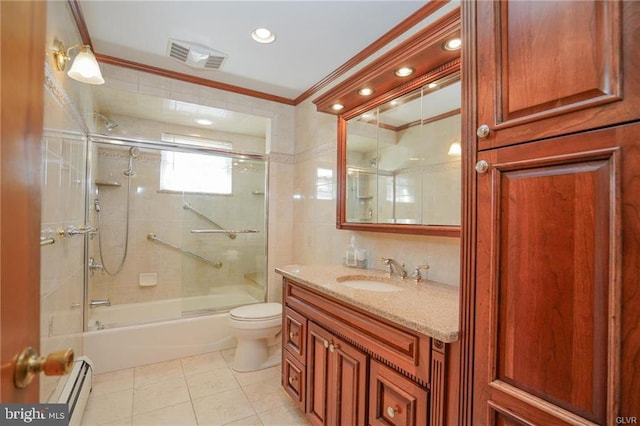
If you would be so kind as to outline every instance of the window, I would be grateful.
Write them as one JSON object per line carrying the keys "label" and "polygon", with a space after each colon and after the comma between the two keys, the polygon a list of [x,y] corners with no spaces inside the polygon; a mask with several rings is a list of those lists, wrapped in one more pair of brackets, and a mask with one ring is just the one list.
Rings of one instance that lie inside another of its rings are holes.
{"label": "window", "polygon": [[[231,157],[209,154],[202,154],[167,151],[161,151],[160,190],[169,191],[214,194],[232,194],[232,161]],[[173,135],[163,135],[163,139],[178,142],[193,143],[193,139],[200,139]],[[208,145],[224,149],[231,149],[231,144],[227,142],[209,141]]]}

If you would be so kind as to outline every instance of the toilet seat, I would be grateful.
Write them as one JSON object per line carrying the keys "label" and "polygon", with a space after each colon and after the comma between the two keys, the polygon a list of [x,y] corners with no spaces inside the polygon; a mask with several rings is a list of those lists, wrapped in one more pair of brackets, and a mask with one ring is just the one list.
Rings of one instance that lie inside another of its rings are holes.
{"label": "toilet seat", "polygon": [[282,305],[279,303],[258,303],[256,304],[248,305],[232,309],[229,313],[230,314],[230,318],[236,321],[247,322],[258,322],[278,319],[282,317]]}

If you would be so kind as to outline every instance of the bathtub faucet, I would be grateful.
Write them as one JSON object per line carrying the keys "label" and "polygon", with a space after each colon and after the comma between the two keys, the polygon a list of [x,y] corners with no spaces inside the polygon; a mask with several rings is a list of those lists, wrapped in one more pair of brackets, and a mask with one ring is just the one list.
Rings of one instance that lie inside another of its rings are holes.
{"label": "bathtub faucet", "polygon": [[90,257],[89,259],[88,266],[90,273],[91,277],[92,276],[94,275],[96,270],[101,269],[99,270],[103,270],[104,268],[102,264],[96,263],[93,257]]}
{"label": "bathtub faucet", "polygon": [[104,306],[111,306],[111,303],[109,299],[103,299],[101,300],[91,300],[90,303],[90,308],[94,308]]}

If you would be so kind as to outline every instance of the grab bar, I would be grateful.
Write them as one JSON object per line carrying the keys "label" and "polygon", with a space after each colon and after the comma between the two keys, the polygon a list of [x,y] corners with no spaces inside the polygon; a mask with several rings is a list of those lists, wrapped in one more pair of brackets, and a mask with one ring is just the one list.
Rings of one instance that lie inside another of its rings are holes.
{"label": "grab bar", "polygon": [[50,245],[55,243],[55,239],[53,238],[49,238],[42,236],[40,238],[40,244],[41,246]]}
{"label": "grab bar", "polygon": [[233,234],[254,233],[258,233],[259,231],[255,229],[235,230],[213,229],[196,229],[189,231],[192,233],[210,233]]}
{"label": "grab bar", "polygon": [[223,265],[221,261],[214,261],[203,257],[190,251],[182,249],[182,248],[165,241],[157,237],[156,233],[151,233],[147,235],[147,240],[154,241],[161,244],[174,249],[186,255],[206,263],[209,264],[218,269],[222,267]]}
{"label": "grab bar", "polygon": [[226,232],[221,232],[228,234],[230,239],[236,239],[236,232],[231,231],[227,231],[220,225],[196,208],[192,206],[189,202],[183,202],[183,210],[189,210],[193,212],[197,215],[216,227],[220,230]]}

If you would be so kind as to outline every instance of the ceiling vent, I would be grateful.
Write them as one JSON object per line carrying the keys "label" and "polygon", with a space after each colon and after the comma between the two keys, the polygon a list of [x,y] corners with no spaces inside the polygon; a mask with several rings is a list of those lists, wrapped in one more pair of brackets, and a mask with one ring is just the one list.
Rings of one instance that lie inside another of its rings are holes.
{"label": "ceiling vent", "polygon": [[186,42],[169,39],[167,50],[167,55],[172,58],[193,68],[199,69],[216,70],[221,68],[227,56],[223,53],[215,51],[206,47]]}

